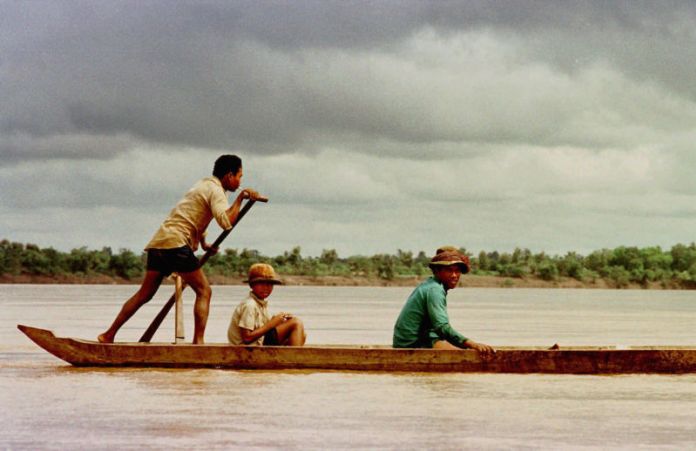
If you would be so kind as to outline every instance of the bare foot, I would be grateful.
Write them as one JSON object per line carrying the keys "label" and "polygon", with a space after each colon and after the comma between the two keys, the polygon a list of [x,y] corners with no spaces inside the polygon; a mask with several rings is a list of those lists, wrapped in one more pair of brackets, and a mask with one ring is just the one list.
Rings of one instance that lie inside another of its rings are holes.
{"label": "bare foot", "polygon": [[101,333],[97,338],[100,343],[113,343],[114,339],[111,337],[107,336],[107,334],[105,333]]}

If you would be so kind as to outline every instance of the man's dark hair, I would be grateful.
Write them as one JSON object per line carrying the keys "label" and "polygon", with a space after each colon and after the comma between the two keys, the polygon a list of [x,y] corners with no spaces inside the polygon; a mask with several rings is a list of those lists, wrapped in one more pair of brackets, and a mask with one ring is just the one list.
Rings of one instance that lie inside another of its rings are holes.
{"label": "man's dark hair", "polygon": [[240,158],[235,155],[228,155],[221,155],[215,162],[213,171],[213,175],[219,179],[221,179],[229,173],[236,175],[242,166],[242,162]]}

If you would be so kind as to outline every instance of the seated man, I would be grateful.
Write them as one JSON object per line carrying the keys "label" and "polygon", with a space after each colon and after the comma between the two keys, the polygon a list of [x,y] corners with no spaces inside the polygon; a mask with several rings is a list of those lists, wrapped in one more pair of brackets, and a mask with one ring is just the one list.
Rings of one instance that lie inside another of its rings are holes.
{"label": "seated man", "polygon": [[437,254],[431,259],[430,267],[434,275],[421,283],[412,293],[407,300],[394,326],[393,347],[398,348],[419,348],[454,349],[471,348],[485,354],[496,352],[491,346],[475,342],[465,337],[449,325],[446,297],[447,291],[456,287],[461,275],[470,271],[469,258],[453,248],[448,247],[439,249]]}
{"label": "seated man", "polygon": [[249,270],[248,280],[251,290],[248,297],[239,304],[234,311],[228,330],[228,339],[230,343],[237,345],[295,346],[301,346],[305,344],[306,338],[302,321],[290,313],[282,312],[271,317],[269,312],[267,299],[273,291],[274,285],[282,282],[277,279],[273,266],[263,263],[252,264]]}

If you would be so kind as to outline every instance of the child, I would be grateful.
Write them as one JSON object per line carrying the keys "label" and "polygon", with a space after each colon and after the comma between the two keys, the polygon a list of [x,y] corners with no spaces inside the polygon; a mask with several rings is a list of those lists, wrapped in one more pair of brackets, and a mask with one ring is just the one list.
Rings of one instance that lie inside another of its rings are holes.
{"label": "child", "polygon": [[262,263],[256,263],[250,267],[247,281],[251,288],[249,296],[237,306],[233,313],[228,330],[228,339],[230,343],[237,345],[294,346],[301,346],[305,344],[306,338],[302,321],[290,313],[282,312],[271,317],[267,307],[268,303],[267,299],[273,291],[274,285],[282,282],[277,279],[273,266]]}

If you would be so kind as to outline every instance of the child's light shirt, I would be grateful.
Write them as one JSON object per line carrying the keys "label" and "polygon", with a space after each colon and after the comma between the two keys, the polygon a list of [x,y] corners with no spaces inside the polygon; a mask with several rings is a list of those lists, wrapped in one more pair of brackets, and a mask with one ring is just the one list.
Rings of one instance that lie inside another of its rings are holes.
{"label": "child's light shirt", "polygon": [[243,343],[240,328],[250,330],[254,330],[262,326],[272,319],[267,307],[268,302],[259,298],[251,291],[248,297],[239,304],[234,310],[228,330],[228,339],[230,343],[237,345],[262,345],[264,339],[263,335],[253,342],[249,343]]}

